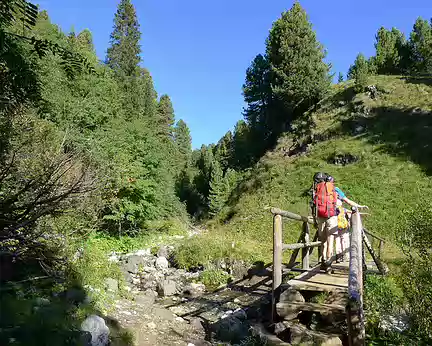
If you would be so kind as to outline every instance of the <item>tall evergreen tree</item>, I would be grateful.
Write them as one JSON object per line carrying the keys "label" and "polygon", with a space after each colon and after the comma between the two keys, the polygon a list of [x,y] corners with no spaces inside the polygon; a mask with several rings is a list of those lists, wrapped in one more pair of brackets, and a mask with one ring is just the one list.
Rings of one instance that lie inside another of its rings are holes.
{"label": "tall evergreen tree", "polygon": [[342,72],[339,72],[338,79],[338,83],[342,83],[344,81],[344,77]]}
{"label": "tall evergreen tree", "polygon": [[209,200],[209,209],[211,214],[215,215],[221,210],[225,203],[226,195],[226,184],[223,176],[223,172],[218,161],[214,161],[212,168],[210,185]]}
{"label": "tall evergreen tree", "polygon": [[405,37],[400,31],[394,28],[391,31],[387,30],[383,26],[377,32],[375,45],[376,51],[375,62],[378,74],[396,74],[401,73],[403,56],[403,52],[405,45]]}
{"label": "tall evergreen tree", "polygon": [[122,76],[133,76],[137,74],[137,67],[140,60],[140,53],[141,51],[139,43],[141,35],[135,8],[134,7],[130,0],[121,0],[114,18],[114,26],[110,41],[111,46],[107,49],[107,63],[115,72]]}
{"label": "tall evergreen tree", "polygon": [[295,2],[289,11],[282,13],[281,18],[274,22],[267,39],[266,50],[271,67],[271,82],[272,90],[282,111],[276,110],[271,117],[280,117],[277,122],[279,127],[271,130],[278,132],[286,130],[291,120],[302,114],[306,110],[322,98],[328,90],[330,86],[329,66],[323,60],[326,55],[325,50],[318,40],[306,13],[299,3]]}
{"label": "tall evergreen tree", "polygon": [[220,139],[215,148],[215,158],[219,163],[223,172],[224,172],[228,169],[229,165],[232,160],[233,152],[233,137],[231,131],[229,131]]}
{"label": "tall evergreen tree", "polygon": [[362,92],[367,83],[367,78],[370,71],[368,62],[363,54],[359,53],[357,56],[353,65],[351,65],[348,74],[348,79],[355,79],[355,88],[357,92]]}
{"label": "tall evergreen tree", "polygon": [[190,163],[192,152],[191,141],[192,141],[189,128],[185,122],[181,118],[176,124],[173,131],[174,135],[174,140],[178,150],[183,162],[183,166],[186,164]]}
{"label": "tall evergreen tree", "polygon": [[412,65],[412,69],[416,72],[425,73],[432,73],[432,26],[428,21],[421,18],[418,18],[415,23],[412,32],[410,36],[410,52]]}
{"label": "tall evergreen tree", "polygon": [[164,93],[160,98],[157,109],[157,117],[159,128],[160,133],[169,137],[173,137],[172,136],[173,127],[175,119],[173,106],[170,97]]}

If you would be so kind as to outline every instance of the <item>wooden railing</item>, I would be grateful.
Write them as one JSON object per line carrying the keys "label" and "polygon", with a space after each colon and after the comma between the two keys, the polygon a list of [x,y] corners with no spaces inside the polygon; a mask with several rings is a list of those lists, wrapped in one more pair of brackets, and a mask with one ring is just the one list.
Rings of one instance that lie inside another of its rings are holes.
{"label": "wooden railing", "polygon": [[350,259],[348,285],[348,294],[347,315],[349,344],[350,346],[359,345],[364,345],[365,341],[364,310],[363,312],[363,228],[360,213],[353,207],[351,219],[351,226]]}
{"label": "wooden railing", "polygon": [[[363,243],[365,244],[377,267],[382,274],[386,274],[389,270],[381,260],[381,256],[382,250],[385,240],[375,235],[363,228],[361,214],[356,208],[352,208],[351,225],[350,260],[349,268],[348,289],[348,303],[346,308],[349,331],[349,342],[351,346],[364,345],[365,339],[364,317],[363,306],[363,272],[366,265]],[[282,256],[284,250],[293,250],[290,261],[286,267],[291,270],[297,264],[296,259],[301,248],[302,252],[302,266],[301,270],[308,271],[311,265],[310,258],[313,248],[317,247],[319,252],[318,259],[322,250],[322,242],[318,240],[317,232],[310,242],[310,225],[314,225],[314,219],[310,216],[303,216],[290,212],[271,207],[271,212],[273,216],[273,265],[272,316],[276,319],[276,304],[279,298],[282,281]],[[283,217],[303,223],[302,231],[298,243],[288,244],[283,244]],[[379,249],[377,254],[374,250],[367,236],[379,241]]]}

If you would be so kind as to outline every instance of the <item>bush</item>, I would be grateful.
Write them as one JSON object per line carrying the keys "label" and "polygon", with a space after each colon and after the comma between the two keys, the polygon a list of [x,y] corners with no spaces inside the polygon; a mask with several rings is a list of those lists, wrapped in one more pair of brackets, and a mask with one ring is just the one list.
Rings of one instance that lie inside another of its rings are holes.
{"label": "bush", "polygon": [[367,322],[369,326],[373,328],[377,327],[382,316],[396,313],[401,309],[403,302],[403,294],[401,289],[393,278],[374,275],[368,275],[365,284],[365,308],[367,312]]}
{"label": "bush", "polygon": [[400,283],[403,288],[408,305],[409,312],[413,328],[420,337],[429,342],[432,340],[432,316],[430,312],[432,311],[432,269],[430,264],[432,260],[432,252],[431,248],[432,240],[432,204],[419,205],[406,213],[405,223],[398,230],[397,234],[400,245],[406,256],[401,268],[400,279]]}
{"label": "bush", "polygon": [[211,270],[206,270],[201,273],[200,278],[201,281],[207,288],[212,289],[216,289],[222,285],[226,284],[230,281],[231,277],[229,274],[222,270],[218,269],[209,269]]}

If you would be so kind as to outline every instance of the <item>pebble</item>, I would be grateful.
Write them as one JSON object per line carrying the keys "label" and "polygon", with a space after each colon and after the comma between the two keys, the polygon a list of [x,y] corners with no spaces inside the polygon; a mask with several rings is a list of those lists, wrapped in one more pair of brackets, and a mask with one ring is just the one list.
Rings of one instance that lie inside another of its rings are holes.
{"label": "pebble", "polygon": [[176,317],[175,320],[179,322],[184,322],[185,321],[182,317],[178,316],[180,317]]}
{"label": "pebble", "polygon": [[147,325],[147,327],[151,329],[155,329],[157,327],[155,323],[153,322],[149,322]]}
{"label": "pebble", "polygon": [[237,298],[235,298],[233,302],[238,304],[238,303],[242,302]]}

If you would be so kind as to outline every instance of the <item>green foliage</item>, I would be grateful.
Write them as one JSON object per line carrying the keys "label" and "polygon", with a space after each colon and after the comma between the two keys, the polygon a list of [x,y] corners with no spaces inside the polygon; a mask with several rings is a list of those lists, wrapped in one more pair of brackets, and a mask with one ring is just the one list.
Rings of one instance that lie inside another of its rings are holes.
{"label": "green foliage", "polygon": [[423,19],[420,16],[416,21],[413,27],[413,30],[410,36],[410,40],[409,45],[411,52],[411,57],[412,69],[417,72],[424,73],[432,73],[432,26],[428,21]]}
{"label": "green foliage", "polygon": [[372,275],[367,275],[365,283],[365,290],[364,303],[366,311],[366,320],[370,329],[377,329],[380,321],[382,320],[383,316],[399,313],[403,306],[403,293],[401,289],[394,278]]}
{"label": "green foliage", "polygon": [[376,44],[375,42],[376,54],[375,61],[377,69],[377,73],[382,74],[400,74],[403,68],[404,50],[406,43],[404,35],[394,27],[391,31],[387,30],[383,27],[380,27],[376,36]]}
{"label": "green foliage", "polygon": [[338,83],[342,83],[344,80],[344,76],[342,72],[339,72],[338,79]]}
{"label": "green foliage", "polygon": [[355,79],[355,92],[363,92],[366,86],[368,81],[368,77],[370,69],[368,61],[365,59],[364,55],[360,53],[356,58],[354,65],[351,66],[348,75],[348,79]]}
{"label": "green foliage", "polygon": [[213,290],[211,289],[216,289],[222,285],[226,284],[230,281],[231,277],[228,273],[220,269],[208,269],[203,271],[200,275],[200,280],[208,289]]}
{"label": "green foliage", "polygon": [[397,237],[406,257],[401,269],[400,279],[400,283],[403,288],[406,299],[408,303],[409,311],[413,326],[417,334],[430,342],[432,336],[430,332],[432,327],[432,319],[429,312],[432,310],[432,286],[431,288],[432,273],[430,262],[432,259],[431,245],[432,241],[431,217],[432,205],[428,202],[412,206],[405,214],[402,222],[397,230]]}
{"label": "green foliage", "polygon": [[172,128],[174,124],[174,110],[170,99],[168,95],[162,95],[159,100],[157,110],[157,114],[160,128],[165,137],[172,137]]}
{"label": "green foliage", "polygon": [[120,0],[114,20],[114,28],[111,37],[110,46],[107,52],[107,63],[116,73],[123,77],[135,76],[137,73],[137,67],[140,60],[140,50],[139,42],[141,35],[135,9],[130,0]]}
{"label": "green foliage", "polygon": [[280,104],[282,116],[278,125],[285,129],[290,120],[300,115],[312,105],[317,102],[328,92],[330,85],[329,66],[324,62],[325,52],[318,40],[306,13],[299,3],[295,2],[289,11],[282,13],[282,17],[274,22],[266,42],[266,52],[271,68],[271,87],[276,99]]}

